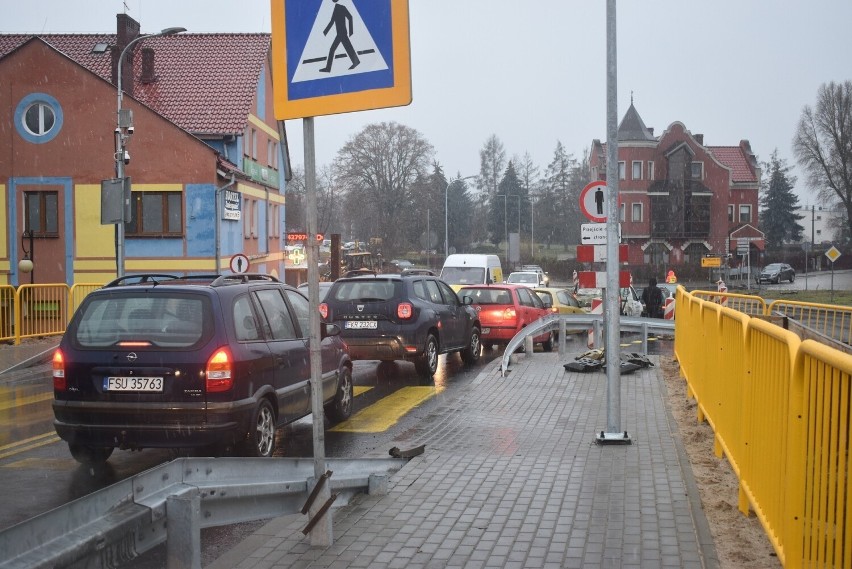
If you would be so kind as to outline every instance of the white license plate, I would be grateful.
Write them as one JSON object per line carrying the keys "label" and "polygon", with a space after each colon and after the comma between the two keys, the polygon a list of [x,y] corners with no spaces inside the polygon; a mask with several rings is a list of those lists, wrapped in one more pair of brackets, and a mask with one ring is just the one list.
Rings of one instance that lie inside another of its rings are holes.
{"label": "white license plate", "polygon": [[489,334],[490,332],[490,328],[482,328],[481,333],[484,334]]}
{"label": "white license plate", "polygon": [[147,392],[163,392],[163,377],[105,377],[103,387],[105,391]]}
{"label": "white license plate", "polygon": [[363,321],[360,320],[356,321],[345,321],[345,328],[350,329],[377,329],[377,321],[373,320],[365,320]]}

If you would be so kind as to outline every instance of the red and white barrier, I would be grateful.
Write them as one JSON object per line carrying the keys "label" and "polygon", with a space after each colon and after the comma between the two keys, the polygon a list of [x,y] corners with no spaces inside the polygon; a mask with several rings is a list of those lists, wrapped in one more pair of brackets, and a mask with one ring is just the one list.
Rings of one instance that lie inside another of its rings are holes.
{"label": "red and white barrier", "polygon": [[[591,301],[591,307],[590,314],[602,314],[603,310],[603,304],[602,299],[594,298]],[[595,340],[594,329],[590,329],[588,332],[588,339],[587,344],[589,348],[594,348]]]}
{"label": "red and white barrier", "polygon": [[674,320],[675,302],[675,298],[666,298],[664,305],[664,319],[669,320]]}

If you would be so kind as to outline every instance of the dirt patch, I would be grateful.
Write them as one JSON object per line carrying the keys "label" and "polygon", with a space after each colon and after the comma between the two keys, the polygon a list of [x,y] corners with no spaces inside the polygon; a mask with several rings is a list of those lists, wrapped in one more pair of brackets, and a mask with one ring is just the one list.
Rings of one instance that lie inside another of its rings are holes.
{"label": "dirt patch", "polygon": [[721,569],[759,569],[782,568],[781,564],[761,524],[753,514],[746,518],[738,509],[738,480],[726,458],[716,458],[714,451],[714,433],[706,422],[698,423],[696,416],[696,401],[687,397],[685,380],[679,376],[679,364],[671,358],[665,357],[660,362],[668,393],[668,403],[680,431],[685,449],[690,461],[705,513],[712,533]]}

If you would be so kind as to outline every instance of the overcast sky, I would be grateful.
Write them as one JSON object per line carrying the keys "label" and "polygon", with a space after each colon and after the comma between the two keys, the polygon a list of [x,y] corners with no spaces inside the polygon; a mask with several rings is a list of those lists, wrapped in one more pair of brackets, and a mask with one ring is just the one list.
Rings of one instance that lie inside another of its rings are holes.
{"label": "overcast sky", "polygon": [[[317,165],[329,164],[343,144],[371,122],[396,121],[416,129],[435,146],[436,158],[450,176],[479,174],[479,151],[492,133],[503,142],[509,157],[528,153],[544,172],[558,140],[577,158],[596,139],[606,141],[606,0],[409,0],[413,102],[405,107],[315,118]],[[852,80],[852,0],[624,0],[617,2],[618,56],[618,122],[632,100],[646,124],[658,135],[677,120],[693,133],[702,133],[708,146],[734,146],[747,139],[760,160],[767,160],[774,149],[795,167],[791,143],[803,106],[815,104],[818,87],[824,82]],[[115,14],[127,10],[147,34],[172,26],[183,26],[190,32],[271,32],[269,0],[2,0],[1,32],[115,32]],[[286,121],[293,164],[303,164],[302,120]],[[799,201],[804,205],[815,203],[797,169]]]}

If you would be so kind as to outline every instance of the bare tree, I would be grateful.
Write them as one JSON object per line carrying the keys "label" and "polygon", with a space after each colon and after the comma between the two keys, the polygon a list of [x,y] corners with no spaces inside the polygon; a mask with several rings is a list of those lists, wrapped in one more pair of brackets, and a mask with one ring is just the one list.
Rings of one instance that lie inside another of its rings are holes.
{"label": "bare tree", "polygon": [[414,213],[412,206],[414,199],[413,186],[418,177],[428,175],[434,152],[432,145],[416,130],[395,122],[384,122],[368,125],[359,133],[350,139],[338,152],[335,162],[335,168],[340,187],[346,194],[347,211],[340,215],[361,217],[357,238],[365,240],[377,237],[381,239],[385,255],[389,253],[388,249],[395,246],[404,233],[403,229]]}
{"label": "bare tree", "polygon": [[793,142],[793,148],[799,164],[805,173],[809,186],[816,191],[823,203],[831,203],[838,198],[846,212],[846,235],[852,230],[852,81],[846,81],[841,84],[833,82],[822,85],[819,89],[815,108],[807,106],[803,109]]}

